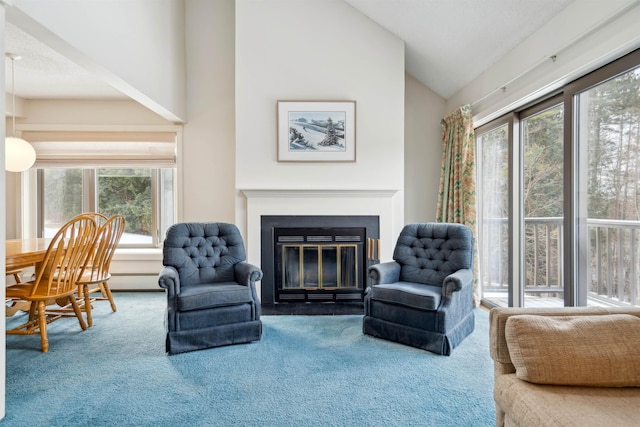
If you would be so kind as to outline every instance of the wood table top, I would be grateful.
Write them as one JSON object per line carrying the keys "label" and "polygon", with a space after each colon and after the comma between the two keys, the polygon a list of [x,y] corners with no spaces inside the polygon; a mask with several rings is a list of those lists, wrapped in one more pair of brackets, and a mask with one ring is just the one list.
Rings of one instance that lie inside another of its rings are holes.
{"label": "wood table top", "polygon": [[44,238],[28,238],[24,239],[14,239],[6,240],[6,270],[8,271],[14,269],[22,268],[35,265],[42,260],[50,243],[50,239]]}

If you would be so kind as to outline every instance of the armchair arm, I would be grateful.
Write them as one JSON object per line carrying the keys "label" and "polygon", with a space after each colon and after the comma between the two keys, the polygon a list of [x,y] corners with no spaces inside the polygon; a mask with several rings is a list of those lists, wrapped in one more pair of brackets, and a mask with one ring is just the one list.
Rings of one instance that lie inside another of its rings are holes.
{"label": "armchair arm", "polygon": [[260,301],[258,297],[255,282],[260,281],[263,276],[262,270],[256,266],[247,262],[239,262],[234,266],[236,278],[236,280],[239,284],[247,286],[250,288],[254,302],[253,307],[254,312],[253,317],[255,319],[260,319],[261,311]]}
{"label": "armchair arm", "polygon": [[399,279],[401,267],[398,263],[394,261],[387,262],[373,265],[368,268],[368,274],[372,285],[397,282]]}
{"label": "armchair arm", "polygon": [[235,269],[236,281],[240,284],[247,286],[249,286],[262,279],[263,273],[261,269],[254,265],[247,262],[238,262],[234,267]]}
{"label": "armchair arm", "polygon": [[158,276],[158,283],[160,287],[166,289],[168,294],[168,298],[172,298],[176,296],[180,291],[180,282],[179,275],[177,271],[174,267],[170,266],[164,266],[160,272]]}
{"label": "armchair arm", "polygon": [[473,284],[473,271],[470,269],[461,269],[449,275],[444,279],[442,293],[445,298],[450,297],[453,292],[460,291],[464,286]]}
{"label": "armchair arm", "polygon": [[442,299],[439,307],[437,311],[437,324],[446,331],[449,325],[456,325],[473,310],[473,270],[469,269],[461,269],[445,277],[442,287]]}

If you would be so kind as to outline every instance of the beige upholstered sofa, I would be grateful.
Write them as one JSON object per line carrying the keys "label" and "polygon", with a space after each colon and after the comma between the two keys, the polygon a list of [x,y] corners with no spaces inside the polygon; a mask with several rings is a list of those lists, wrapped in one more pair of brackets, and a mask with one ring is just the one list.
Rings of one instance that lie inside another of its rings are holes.
{"label": "beige upholstered sofa", "polygon": [[490,351],[494,364],[494,393],[497,426],[617,426],[640,426],[640,308],[609,308],[583,307],[579,308],[493,308],[490,313]]}

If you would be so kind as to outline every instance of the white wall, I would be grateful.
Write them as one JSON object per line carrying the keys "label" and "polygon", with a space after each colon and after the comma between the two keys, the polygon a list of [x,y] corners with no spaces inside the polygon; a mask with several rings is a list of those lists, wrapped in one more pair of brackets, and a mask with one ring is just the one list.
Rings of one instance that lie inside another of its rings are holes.
{"label": "white wall", "polygon": [[[98,11],[118,22],[131,20],[138,25],[144,24],[148,34],[161,33],[156,42],[166,46],[143,46],[136,38],[141,33],[128,31],[125,35],[133,39],[125,43],[119,37],[126,36],[114,28],[117,38],[102,35],[101,40],[111,40],[105,46],[97,42],[95,53],[90,42],[86,46],[91,55],[104,57],[104,68],[112,72],[135,65],[135,69],[126,69],[133,84],[144,83],[143,88],[159,92],[156,98],[170,101],[158,108],[156,103],[149,104],[121,101],[27,101],[23,107],[25,119],[18,119],[18,125],[44,124],[71,125],[77,124],[142,125],[169,124],[177,118],[165,111],[184,109],[182,118],[186,118],[179,156],[179,220],[217,220],[231,222],[235,221],[235,172],[234,27],[235,0],[185,0],[183,9],[177,7],[182,1],[139,2],[133,10],[122,8],[123,2],[90,2],[99,5]],[[53,3],[62,11],[71,6],[73,16],[84,13],[84,1],[79,9],[72,8],[79,2],[47,2],[44,9],[37,7],[43,2],[23,0],[16,2],[17,11],[12,12],[13,20],[26,26],[36,36],[44,31],[41,22],[34,23],[22,8],[46,23],[46,31],[62,30],[62,34],[46,34],[45,39],[62,50],[62,54],[69,54],[69,46],[84,45],[85,41],[76,41],[78,29],[69,31],[62,28],[68,17],[42,13]],[[123,43],[149,55],[144,64],[128,64],[125,56],[117,58],[109,55]],[[185,106],[171,105],[184,78],[179,75],[188,72],[188,86],[184,92]],[[17,193],[21,181],[11,175],[8,198]],[[7,222],[13,238],[19,235],[13,210]],[[170,75],[150,71],[148,67],[173,70]],[[154,10],[142,18],[136,13],[142,13],[146,7]],[[85,38],[93,32],[80,33]],[[58,42],[65,35],[65,43]],[[165,41],[164,37],[172,37],[171,41]],[[96,13],[90,13],[88,17],[93,18]],[[71,52],[74,59],[79,54]],[[160,85],[156,79],[164,80]]]}
{"label": "white wall", "polygon": [[[340,0],[236,0],[236,164],[236,188],[374,188],[403,189],[404,131],[404,49],[403,42]],[[276,153],[276,100],[353,100],[357,101],[356,163],[278,163]]]}
{"label": "white wall", "polygon": [[[404,47],[401,41],[340,0],[281,1],[237,1],[237,7],[242,15],[235,19],[236,2],[232,0],[186,0],[182,10],[176,1],[137,2],[133,10],[122,9],[122,3],[103,0],[93,2],[91,12],[85,7],[88,2],[16,0],[11,13],[13,22],[36,36],[44,34],[46,41],[84,63],[89,62],[124,79],[141,91],[153,92],[158,103],[144,104],[165,123],[173,120],[167,110],[181,110],[174,94],[179,92],[181,69],[187,75],[186,100],[186,121],[181,149],[180,220],[221,220],[243,224],[246,206],[238,188],[282,188],[395,189],[403,201],[404,172]],[[275,137],[275,106],[278,99],[357,100],[357,162],[344,164],[285,164],[276,162]],[[40,102],[32,104],[31,116],[24,123],[57,123],[89,120],[112,121],[94,106],[86,111]],[[291,48],[297,45],[315,52],[303,71],[289,63]],[[127,22],[131,28],[144,23],[145,37],[122,36],[121,25],[105,28],[104,17],[113,22]],[[149,42],[147,35],[161,32],[160,23],[166,23],[168,34],[159,35],[157,39],[165,48]],[[129,63],[131,51],[145,52],[142,65],[139,57]],[[184,13],[184,36],[180,36],[176,21]],[[404,216],[401,202],[393,221],[402,223]],[[150,69],[174,69],[173,74],[153,74]],[[126,51],[120,57],[114,54],[122,45]],[[139,119],[138,114],[125,115],[133,120]],[[83,15],[82,23],[70,22]],[[327,22],[331,23],[332,31],[326,32]],[[182,40],[185,44],[183,52],[178,46]],[[210,175],[203,179],[202,171]]]}
{"label": "white wall", "polygon": [[513,50],[447,101],[447,111],[468,103],[473,104],[474,122],[477,127],[505,113],[532,101],[593,70],[635,49],[640,46],[640,3],[636,0],[610,0],[604,1],[576,0]]}
{"label": "white wall", "polygon": [[182,199],[183,213],[181,221],[220,221],[233,223],[235,219],[235,79],[235,9],[234,0],[186,0],[187,84],[187,122],[184,128],[184,142],[182,152]]}
{"label": "white wall", "polygon": [[[386,198],[383,211],[392,213],[381,218],[380,228],[385,232],[383,246],[396,237],[404,221],[404,43],[341,0],[270,0],[236,0],[236,188],[239,194],[236,209],[236,223],[245,231],[250,261],[257,262],[259,238],[254,231],[260,216],[245,198],[249,190],[287,190],[276,197],[278,203],[264,203],[265,193],[258,197],[260,206],[278,206],[280,212],[267,214],[290,214],[295,204],[297,214],[354,214],[354,207],[345,202],[336,204],[348,190],[394,190],[394,196]],[[344,163],[285,163],[277,161],[276,142],[276,108],[278,100],[323,101],[356,100],[356,161]],[[354,193],[363,198],[357,207],[361,211],[363,207],[378,200],[370,192]],[[304,213],[298,209],[300,199],[306,200]],[[334,190],[338,193],[317,193],[316,190]],[[381,207],[371,206],[372,213]],[[248,209],[254,213],[247,219]]]}
{"label": "white wall", "polygon": [[18,214],[20,211],[16,205],[15,201],[20,199],[20,184],[19,173],[5,172],[5,179],[4,184],[6,200],[12,204],[6,203],[5,207],[14,207],[5,209],[6,235],[6,239],[20,238],[20,235],[18,231],[21,223]]}
{"label": "white wall", "polygon": [[[443,100],[409,76],[405,93],[404,46],[401,41],[340,0],[283,1],[223,0],[186,0],[184,9],[185,23],[186,120],[181,149],[180,202],[180,220],[217,220],[237,223],[244,231],[247,207],[241,189],[319,189],[396,191],[382,211],[389,212],[389,240],[393,240],[405,220],[405,208],[412,220],[430,220],[435,212],[440,156],[440,119],[444,116]],[[276,162],[276,103],[277,99],[324,100],[344,99],[357,101],[357,159],[356,163],[300,164]],[[138,125],[169,124],[172,120],[157,109],[123,101],[26,101],[24,118],[17,119],[19,125],[72,125],[77,124]],[[63,39],[68,45],[89,50],[91,54],[105,60],[104,67],[114,71],[126,67],[122,58],[110,57],[119,42],[104,46],[97,44],[97,52],[77,39],[77,31],[64,28],[70,16],[59,16],[59,12],[76,2],[52,2],[66,6],[54,11],[40,1],[18,0],[13,14],[32,28],[44,27],[56,35],[49,40]],[[301,56],[306,62],[291,64],[291,49],[313,51],[315,55]],[[121,13],[115,1],[113,10],[105,2],[99,1],[108,17]],[[13,210],[8,218],[8,229],[14,237],[18,235]],[[137,83],[148,74],[143,66],[130,80]],[[18,194],[20,181],[10,182],[10,195]],[[161,1],[159,10],[170,14],[173,7]],[[148,63],[157,65],[167,58],[149,58]],[[150,5],[142,1],[137,12]],[[325,31],[329,21],[333,31]],[[393,242],[384,242],[388,249]],[[27,11],[34,16],[25,18]]]}
{"label": "white wall", "polygon": [[129,100],[28,100],[23,103],[24,107],[24,117],[17,118],[16,125],[18,130],[34,125],[44,126],[49,125],[87,125],[98,126],[103,125],[110,126],[114,125],[127,126],[143,125],[148,126],[158,125],[159,126],[172,125],[173,123],[163,118],[135,101]]}
{"label": "white wall", "polygon": [[436,215],[441,166],[442,144],[442,134],[441,119],[449,113],[445,110],[446,100],[409,75],[405,77],[405,149],[404,162],[405,172],[404,176],[405,184],[405,223],[435,221]]}
{"label": "white wall", "polygon": [[184,6],[182,1],[168,0],[147,0],[125,1],[95,0],[91,1],[73,0],[62,1],[40,0],[12,0],[13,6],[7,9],[7,19],[14,24],[75,62],[83,66],[132,98],[169,120],[179,122],[184,120],[186,111],[185,88]]}

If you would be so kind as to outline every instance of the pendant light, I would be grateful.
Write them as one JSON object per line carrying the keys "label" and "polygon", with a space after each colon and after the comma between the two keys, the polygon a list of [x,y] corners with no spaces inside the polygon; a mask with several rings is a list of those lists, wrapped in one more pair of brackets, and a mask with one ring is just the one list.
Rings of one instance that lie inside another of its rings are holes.
{"label": "pendant light", "polygon": [[15,99],[15,87],[14,70],[15,60],[21,59],[21,57],[7,52],[6,56],[11,59],[12,66],[11,70],[12,98],[13,102],[12,115],[12,137],[5,137],[5,167],[6,171],[15,172],[22,172],[28,170],[35,163],[36,157],[36,152],[32,145],[23,139],[19,138],[15,136],[15,118],[16,114]]}

